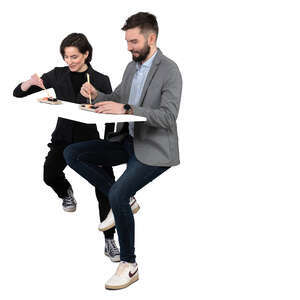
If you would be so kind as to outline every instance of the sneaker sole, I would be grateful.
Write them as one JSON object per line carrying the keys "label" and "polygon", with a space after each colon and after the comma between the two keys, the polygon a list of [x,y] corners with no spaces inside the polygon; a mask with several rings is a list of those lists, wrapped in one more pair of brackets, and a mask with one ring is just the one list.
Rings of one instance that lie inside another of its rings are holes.
{"label": "sneaker sole", "polygon": [[[114,227],[115,226],[115,222],[110,225],[106,227],[100,229],[98,226],[98,230],[103,232],[108,230]],[[139,204],[133,211],[132,209],[133,214],[137,213],[139,210],[140,209]]]}
{"label": "sneaker sole", "polygon": [[116,260],[117,259],[111,258],[107,253],[103,253],[108,257],[109,257],[112,262],[120,262],[120,259]]}
{"label": "sneaker sole", "polygon": [[63,206],[64,211],[67,212],[75,212],[76,211],[76,207],[74,208],[64,208]]}
{"label": "sneaker sole", "polygon": [[132,278],[128,283],[121,285],[117,286],[113,286],[105,284],[105,288],[109,290],[117,290],[125,288],[129,286],[138,280],[139,278],[138,273],[136,276],[132,277]]}

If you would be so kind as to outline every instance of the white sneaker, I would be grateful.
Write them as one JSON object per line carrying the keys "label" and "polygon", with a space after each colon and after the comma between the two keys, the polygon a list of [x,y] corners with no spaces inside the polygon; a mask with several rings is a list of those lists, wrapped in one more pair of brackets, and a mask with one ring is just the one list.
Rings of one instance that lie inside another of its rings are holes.
{"label": "white sneaker", "polygon": [[[111,209],[110,210],[105,220],[98,225],[100,226],[97,228],[101,231],[106,231],[115,226],[115,222],[113,213]],[[135,213],[137,213],[140,208],[140,207],[137,202],[135,198],[136,197],[131,197],[130,200],[129,204],[130,204],[132,212]]]}
{"label": "white sneaker", "polygon": [[115,274],[106,282],[105,287],[107,289],[116,290],[128,287],[130,285],[139,279],[138,271],[138,267],[136,263],[130,263],[121,261],[119,265]]}

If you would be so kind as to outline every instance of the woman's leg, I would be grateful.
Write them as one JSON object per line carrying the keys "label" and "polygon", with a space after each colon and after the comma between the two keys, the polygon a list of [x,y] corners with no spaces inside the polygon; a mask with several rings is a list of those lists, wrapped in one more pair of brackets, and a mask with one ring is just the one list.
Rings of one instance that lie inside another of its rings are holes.
{"label": "woman's leg", "polygon": [[68,196],[68,189],[72,187],[69,182],[65,177],[65,175],[63,171],[67,165],[63,156],[63,152],[66,146],[64,145],[55,145],[53,142],[47,145],[50,147],[50,151],[49,151],[44,164],[44,169],[43,176],[44,182],[54,190],[58,197],[63,198]]}

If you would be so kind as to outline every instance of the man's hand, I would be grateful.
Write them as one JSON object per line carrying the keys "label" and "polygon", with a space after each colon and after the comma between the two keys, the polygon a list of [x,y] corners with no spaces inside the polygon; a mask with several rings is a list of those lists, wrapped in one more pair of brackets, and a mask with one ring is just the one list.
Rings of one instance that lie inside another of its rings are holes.
{"label": "man's hand", "polygon": [[89,98],[89,95],[91,95],[91,99],[93,99],[93,100],[97,97],[98,93],[96,89],[91,84],[87,82],[85,82],[82,86],[80,92],[85,98]]}
{"label": "man's hand", "polygon": [[124,104],[119,103],[111,101],[105,101],[103,102],[99,102],[93,105],[98,108],[96,108],[95,112],[99,113],[110,114],[125,114]]}

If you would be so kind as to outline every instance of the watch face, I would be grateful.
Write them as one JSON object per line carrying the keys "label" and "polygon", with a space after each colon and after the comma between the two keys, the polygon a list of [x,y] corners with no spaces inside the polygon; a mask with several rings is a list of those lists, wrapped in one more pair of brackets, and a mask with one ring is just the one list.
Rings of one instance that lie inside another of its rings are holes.
{"label": "watch face", "polygon": [[126,104],[125,103],[124,108],[127,112],[131,107],[129,106],[131,105]]}

